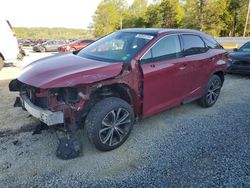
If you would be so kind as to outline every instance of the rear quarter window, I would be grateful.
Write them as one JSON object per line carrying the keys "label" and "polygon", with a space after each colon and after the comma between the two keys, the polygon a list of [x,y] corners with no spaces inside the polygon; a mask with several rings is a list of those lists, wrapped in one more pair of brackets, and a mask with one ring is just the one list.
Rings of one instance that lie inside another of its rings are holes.
{"label": "rear quarter window", "polygon": [[184,51],[185,55],[193,55],[203,53],[207,51],[207,49],[204,42],[201,38],[200,36],[188,34],[183,34],[182,37]]}
{"label": "rear quarter window", "polygon": [[217,41],[213,40],[208,40],[210,39],[203,38],[203,39],[205,42],[208,48],[213,49],[223,49],[223,48]]}

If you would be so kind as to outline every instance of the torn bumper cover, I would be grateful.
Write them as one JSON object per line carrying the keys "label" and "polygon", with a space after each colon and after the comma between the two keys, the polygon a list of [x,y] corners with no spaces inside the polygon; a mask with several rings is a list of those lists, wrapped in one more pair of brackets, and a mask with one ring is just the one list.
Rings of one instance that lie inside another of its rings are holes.
{"label": "torn bumper cover", "polygon": [[56,112],[54,112],[47,110],[41,108],[33,104],[26,95],[21,95],[20,98],[22,105],[31,115],[37,118],[41,121],[49,126],[53,125],[60,124],[64,123],[64,113],[60,111]]}

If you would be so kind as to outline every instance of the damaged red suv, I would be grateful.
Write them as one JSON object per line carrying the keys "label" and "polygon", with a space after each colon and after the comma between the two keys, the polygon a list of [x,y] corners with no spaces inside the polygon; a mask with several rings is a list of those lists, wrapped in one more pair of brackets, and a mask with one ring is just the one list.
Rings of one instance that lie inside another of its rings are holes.
{"label": "damaged red suv", "polygon": [[60,55],[39,60],[27,66],[17,79],[13,80],[9,85],[10,91],[20,91],[20,97],[16,101],[16,106],[21,106],[32,115],[49,126],[54,126],[58,128],[57,134],[60,142],[57,151],[57,156],[64,159],[73,158],[80,154],[81,143],[77,133],[80,128],[85,127],[89,139],[97,149],[105,151],[112,150],[123,144],[128,137],[135,121],[152,115],[166,109],[193,101],[198,99],[202,107],[209,107],[215,104],[219,96],[224,79],[224,74],[226,70],[227,53],[211,36],[201,32],[193,30],[165,29],[125,29],[111,34],[96,41],[77,53]]}

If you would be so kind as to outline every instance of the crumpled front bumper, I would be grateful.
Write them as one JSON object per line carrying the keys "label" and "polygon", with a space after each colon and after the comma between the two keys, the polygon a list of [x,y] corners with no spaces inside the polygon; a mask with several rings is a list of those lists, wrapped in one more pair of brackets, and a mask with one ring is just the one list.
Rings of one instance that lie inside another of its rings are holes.
{"label": "crumpled front bumper", "polygon": [[20,98],[22,105],[30,114],[38,119],[49,126],[53,125],[60,124],[64,123],[64,114],[62,111],[54,112],[47,110],[44,109],[37,106],[32,103],[26,95],[21,95]]}

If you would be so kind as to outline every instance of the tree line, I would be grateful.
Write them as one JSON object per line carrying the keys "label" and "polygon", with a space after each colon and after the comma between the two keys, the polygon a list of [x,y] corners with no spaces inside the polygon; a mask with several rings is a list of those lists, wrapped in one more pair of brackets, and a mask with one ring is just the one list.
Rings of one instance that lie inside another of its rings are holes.
{"label": "tree line", "polygon": [[134,0],[132,5],[128,5],[127,0],[102,0],[98,6],[93,17],[93,23],[90,27],[93,29],[95,37],[99,37],[120,29],[123,28],[184,28],[200,30],[216,36],[241,36],[243,35],[247,14],[249,0],[155,0],[149,5],[147,0]]}
{"label": "tree line", "polygon": [[14,30],[16,34],[17,38],[26,39],[78,39],[91,38],[93,37],[91,32],[88,31],[83,29],[79,29],[61,28],[47,28],[43,27],[39,28],[31,28],[19,27],[15,27]]}

